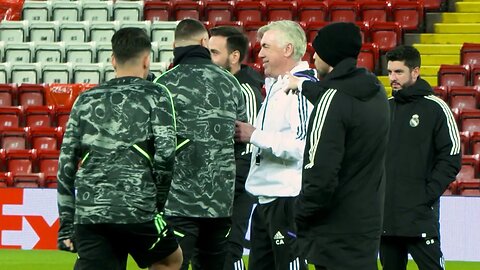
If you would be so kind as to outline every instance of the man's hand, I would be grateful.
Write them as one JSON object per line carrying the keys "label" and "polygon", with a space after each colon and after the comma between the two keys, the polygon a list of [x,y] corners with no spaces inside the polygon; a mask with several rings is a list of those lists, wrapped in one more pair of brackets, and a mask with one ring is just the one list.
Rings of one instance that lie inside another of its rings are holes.
{"label": "man's hand", "polygon": [[236,142],[238,142],[249,143],[251,138],[252,133],[255,131],[255,127],[248,123],[246,123],[239,121],[235,121],[235,133],[234,137]]}
{"label": "man's hand", "polygon": [[59,240],[58,245],[59,249],[62,250],[72,252],[76,252],[76,250],[73,241],[70,239],[65,239],[63,240]]}
{"label": "man's hand", "polygon": [[284,82],[283,88],[282,90],[287,94],[289,94],[291,92],[294,94],[298,94],[298,85],[300,82],[301,80],[302,82],[305,80],[302,80],[299,78],[289,73],[288,73],[281,79],[283,79],[285,83]]}

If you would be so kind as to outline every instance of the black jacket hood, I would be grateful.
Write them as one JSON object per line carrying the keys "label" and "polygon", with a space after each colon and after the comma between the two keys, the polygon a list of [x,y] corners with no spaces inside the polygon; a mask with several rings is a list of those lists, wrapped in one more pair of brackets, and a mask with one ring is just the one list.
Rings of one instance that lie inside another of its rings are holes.
{"label": "black jacket hood", "polygon": [[173,50],[174,55],[173,66],[180,64],[202,64],[211,63],[211,57],[210,53],[208,49],[200,45],[189,45],[191,46],[178,47]]}
{"label": "black jacket hood", "polygon": [[357,61],[353,58],[346,58],[340,62],[337,66],[320,81],[320,85],[325,88],[337,88],[351,96],[361,100],[367,100],[374,96],[379,90],[383,90],[383,87],[381,83],[374,74],[363,68],[356,68]]}
{"label": "black jacket hood", "polygon": [[422,97],[427,96],[433,94],[433,91],[430,85],[424,80],[419,77],[416,82],[412,85],[403,89],[395,91],[394,90],[392,94],[394,97],[395,101],[402,103],[407,103]]}

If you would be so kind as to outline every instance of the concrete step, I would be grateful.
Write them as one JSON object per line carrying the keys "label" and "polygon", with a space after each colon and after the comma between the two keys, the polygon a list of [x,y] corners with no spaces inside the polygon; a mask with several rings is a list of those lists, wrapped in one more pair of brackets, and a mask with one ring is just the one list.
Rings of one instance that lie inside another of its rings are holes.
{"label": "concrete step", "polygon": [[438,54],[443,55],[459,55],[460,49],[461,51],[462,44],[422,44],[418,43],[413,46],[419,51],[421,55],[436,55]]}
{"label": "concrete step", "polygon": [[467,13],[476,12],[480,12],[480,2],[456,2],[455,5],[456,9],[454,9],[458,12],[463,13],[463,12]]}
{"label": "concrete step", "polygon": [[439,34],[433,33],[435,34],[424,33],[426,34],[421,34],[419,43],[423,43],[446,44],[461,44],[467,42],[476,43],[480,43],[480,35],[478,34]]}
{"label": "concrete step", "polygon": [[434,65],[438,65],[445,64],[456,65],[460,63],[460,58],[459,54],[455,55],[421,55],[422,66],[423,65],[427,65],[425,66]]}
{"label": "concrete step", "polygon": [[437,76],[438,72],[438,71],[440,67],[439,65],[423,65],[423,62],[420,70],[420,74],[422,77],[425,76]]}
{"label": "concrete step", "polygon": [[469,13],[460,13],[456,12],[452,13],[443,13],[442,16],[442,21],[445,23],[480,23],[480,13],[472,13],[472,11],[467,12]]}
{"label": "concrete step", "polygon": [[450,33],[455,34],[464,33],[468,34],[472,33],[476,33],[476,34],[480,33],[480,23],[437,23],[434,25],[434,29],[435,33]]}

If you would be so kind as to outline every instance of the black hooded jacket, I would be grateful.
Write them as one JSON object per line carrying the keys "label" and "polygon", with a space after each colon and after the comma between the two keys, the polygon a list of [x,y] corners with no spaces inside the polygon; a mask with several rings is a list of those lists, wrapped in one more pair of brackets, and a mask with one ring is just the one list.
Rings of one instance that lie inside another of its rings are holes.
{"label": "black hooded jacket", "polygon": [[[248,123],[253,125],[256,121],[258,112],[261,106],[263,99],[261,92],[264,83],[264,79],[261,74],[260,74],[252,68],[247,65],[242,64],[240,70],[236,73],[234,75],[239,82],[242,88],[242,93],[245,100],[245,104]],[[237,142],[236,141],[235,146],[236,174],[236,179],[235,188],[236,192],[245,192],[245,182],[249,172],[251,160],[251,156],[253,145]]]}
{"label": "black hooded jacket", "polygon": [[438,236],[438,217],[433,207],[448,186],[455,178],[461,166],[460,141],[458,130],[453,116],[447,104],[440,99],[434,96],[430,85],[419,77],[413,85],[393,93],[393,97],[389,101],[391,109],[391,128],[386,163],[387,178],[383,235],[433,237]]}
{"label": "black hooded jacket", "polygon": [[[295,204],[295,218],[300,238],[314,239],[318,236],[326,239],[343,234],[373,234],[379,238],[381,230],[385,175],[384,164],[389,126],[389,110],[385,90],[375,75],[362,68],[356,68],[356,59],[348,58],[343,60],[320,82],[303,82],[302,92],[315,106],[310,118],[307,141],[304,156],[304,166],[302,174],[302,189]],[[314,261],[323,255],[319,254],[310,254],[307,258]]]}

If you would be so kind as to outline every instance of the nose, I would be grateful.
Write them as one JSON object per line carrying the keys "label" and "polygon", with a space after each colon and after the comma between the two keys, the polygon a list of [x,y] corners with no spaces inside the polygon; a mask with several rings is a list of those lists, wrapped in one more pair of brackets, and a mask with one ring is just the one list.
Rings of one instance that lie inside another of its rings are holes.
{"label": "nose", "polygon": [[397,77],[395,73],[393,73],[393,72],[388,75],[389,77],[389,79],[392,83],[392,81],[396,81]]}
{"label": "nose", "polygon": [[265,57],[263,49],[263,46],[258,53],[258,57],[260,58],[264,58]]}

